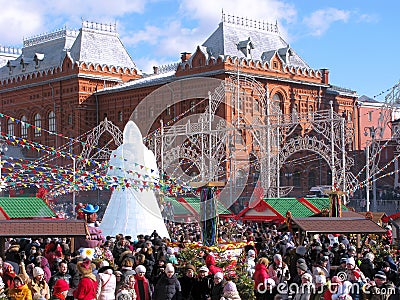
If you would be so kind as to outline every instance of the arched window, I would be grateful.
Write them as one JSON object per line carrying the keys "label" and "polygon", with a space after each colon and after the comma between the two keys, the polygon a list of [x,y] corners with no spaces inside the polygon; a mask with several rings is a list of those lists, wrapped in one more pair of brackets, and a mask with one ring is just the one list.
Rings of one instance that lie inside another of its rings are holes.
{"label": "arched window", "polygon": [[316,185],[316,176],[314,171],[310,171],[308,175],[308,188],[310,188]]}
{"label": "arched window", "polygon": [[298,120],[298,105],[296,104],[295,103],[292,107],[292,122],[297,122]]}
{"label": "arched window", "polygon": [[309,105],[308,110],[308,115],[310,119],[313,117],[313,106],[311,105]]}
{"label": "arched window", "polygon": [[258,100],[259,99],[254,99],[252,100],[253,102],[253,112],[260,112],[260,106]]}
{"label": "arched window", "polygon": [[68,125],[73,125],[73,119],[72,114],[69,114],[68,117]]}
{"label": "arched window", "polygon": [[9,135],[14,136],[15,132],[14,131],[14,123],[10,118],[7,123],[8,133]]}
{"label": "arched window", "polygon": [[286,184],[285,175],[283,171],[281,170],[279,173],[279,180],[280,186],[285,186]]}
{"label": "arched window", "polygon": [[281,114],[282,112],[283,114],[283,98],[281,94],[279,93],[275,93],[272,98],[272,102],[275,108],[279,110]]}
{"label": "arched window", "polygon": [[299,171],[295,171],[292,177],[293,177],[293,185],[296,187],[301,187],[301,180],[300,175],[301,177],[301,172]]}
{"label": "arched window", "polygon": [[40,114],[35,114],[34,119],[35,132],[35,136],[41,136],[41,118]]}
{"label": "arched window", "polygon": [[55,133],[56,131],[56,117],[54,112],[52,111],[51,110],[48,116],[49,120],[49,131]]}
{"label": "arched window", "polygon": [[150,106],[149,111],[149,116],[150,118],[154,117],[154,110],[153,106]]}
{"label": "arched window", "polygon": [[122,111],[119,111],[118,114],[118,121],[121,122],[123,121],[123,115]]}
{"label": "arched window", "polygon": [[26,116],[22,116],[21,119],[21,137],[23,138],[27,138],[28,136],[28,129],[27,120]]}

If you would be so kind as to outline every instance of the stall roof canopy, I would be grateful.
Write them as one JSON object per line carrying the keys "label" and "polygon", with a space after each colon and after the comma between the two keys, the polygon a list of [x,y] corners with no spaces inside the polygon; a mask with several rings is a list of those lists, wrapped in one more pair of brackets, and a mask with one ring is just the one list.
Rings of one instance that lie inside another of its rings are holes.
{"label": "stall roof canopy", "polygon": [[176,198],[172,197],[164,197],[164,201],[169,202],[173,205],[174,209],[174,214],[177,215],[189,215],[191,214]]}
{"label": "stall roof canopy", "polygon": [[[322,211],[324,209],[330,209],[330,202],[329,198],[302,198],[304,199],[319,210],[320,211]],[[348,210],[346,206],[342,204],[342,211],[344,211]]]}
{"label": "stall roof canopy", "polygon": [[285,217],[287,212],[289,211],[291,212],[293,217],[308,217],[314,214],[314,212],[296,199],[297,198],[269,198],[263,200],[269,205],[283,217]]}
{"label": "stall roof canopy", "polygon": [[64,236],[69,237],[86,236],[86,223],[82,220],[75,220],[55,219],[53,220],[0,220],[0,236],[4,237],[60,237]]}
{"label": "stall roof canopy", "polygon": [[342,218],[320,217],[311,217],[309,218],[302,218],[292,219],[293,227],[296,227],[308,233],[341,233],[345,234],[356,233],[360,233],[383,234],[387,231],[381,227],[374,222],[368,219],[362,218]]}
{"label": "stall roof canopy", "polygon": [[43,199],[34,197],[0,197],[0,208],[1,212],[4,216],[4,218],[9,219],[34,218],[52,218],[56,217],[56,215],[47,204]]}
{"label": "stall roof canopy", "polygon": [[[199,213],[200,213],[201,207],[201,203],[200,198],[196,197],[180,197],[183,199],[195,210]],[[228,209],[219,201],[217,201],[217,214],[224,214],[229,215],[233,213]]]}

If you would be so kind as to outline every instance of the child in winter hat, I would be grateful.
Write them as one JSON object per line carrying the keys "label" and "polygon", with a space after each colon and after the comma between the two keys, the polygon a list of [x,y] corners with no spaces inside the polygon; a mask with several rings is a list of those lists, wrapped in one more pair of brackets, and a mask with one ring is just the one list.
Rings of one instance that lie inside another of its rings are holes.
{"label": "child in winter hat", "polygon": [[227,282],[224,287],[223,292],[223,297],[221,297],[221,300],[241,300],[240,296],[237,290],[236,284],[232,281],[227,281]]}
{"label": "child in winter hat", "polygon": [[54,287],[53,288],[53,298],[58,299],[64,300],[68,294],[69,286],[68,282],[63,279],[58,279],[55,283]]}

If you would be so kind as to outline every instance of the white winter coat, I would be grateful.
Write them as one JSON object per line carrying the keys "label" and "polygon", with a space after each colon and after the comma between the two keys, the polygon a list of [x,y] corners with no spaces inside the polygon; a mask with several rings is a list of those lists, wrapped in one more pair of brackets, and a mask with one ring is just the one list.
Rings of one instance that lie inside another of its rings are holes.
{"label": "white winter coat", "polygon": [[100,273],[96,276],[98,276],[97,299],[100,300],[113,300],[115,299],[116,279],[116,278],[111,269],[108,269],[103,272],[104,273]]}

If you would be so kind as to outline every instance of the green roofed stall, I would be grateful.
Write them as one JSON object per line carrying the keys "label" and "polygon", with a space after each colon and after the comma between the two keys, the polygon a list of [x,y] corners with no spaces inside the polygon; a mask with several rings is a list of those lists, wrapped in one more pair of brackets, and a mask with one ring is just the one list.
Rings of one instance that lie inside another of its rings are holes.
{"label": "green roofed stall", "polygon": [[0,197],[0,219],[8,219],[6,220],[15,219],[43,218],[54,218],[58,216],[55,213],[48,205],[44,200],[39,198],[33,197]]}
{"label": "green roofed stall", "polygon": [[[325,209],[330,209],[330,199],[328,198],[305,198],[309,203],[315,207],[320,211],[321,211]],[[348,210],[346,206],[342,204],[342,211],[346,211]]]}
{"label": "green roofed stall", "polygon": [[269,198],[263,200],[283,217],[285,217],[287,212],[290,211],[293,217],[296,218],[302,218],[309,217],[315,213],[310,209],[304,205],[295,198]]}
{"label": "green roofed stall", "polygon": [[[182,197],[189,205],[195,209],[197,213],[200,213],[200,198],[194,197]],[[232,213],[231,211],[224,206],[221,202],[217,201],[217,214],[220,215],[231,215]]]}
{"label": "green roofed stall", "polygon": [[[200,198],[196,197],[177,197],[179,198],[164,196],[163,202],[169,203],[173,206],[174,210],[174,215],[175,221],[183,220],[183,219],[187,220],[187,218],[191,218],[198,219],[200,212]],[[228,209],[221,203],[217,201],[217,211],[218,215],[225,217],[233,217],[232,212]]]}
{"label": "green roofed stall", "polygon": [[190,211],[183,206],[176,198],[170,197],[164,197],[164,201],[166,202],[170,202],[173,205],[174,209],[174,214],[177,216],[184,215],[182,216],[190,215]]}

